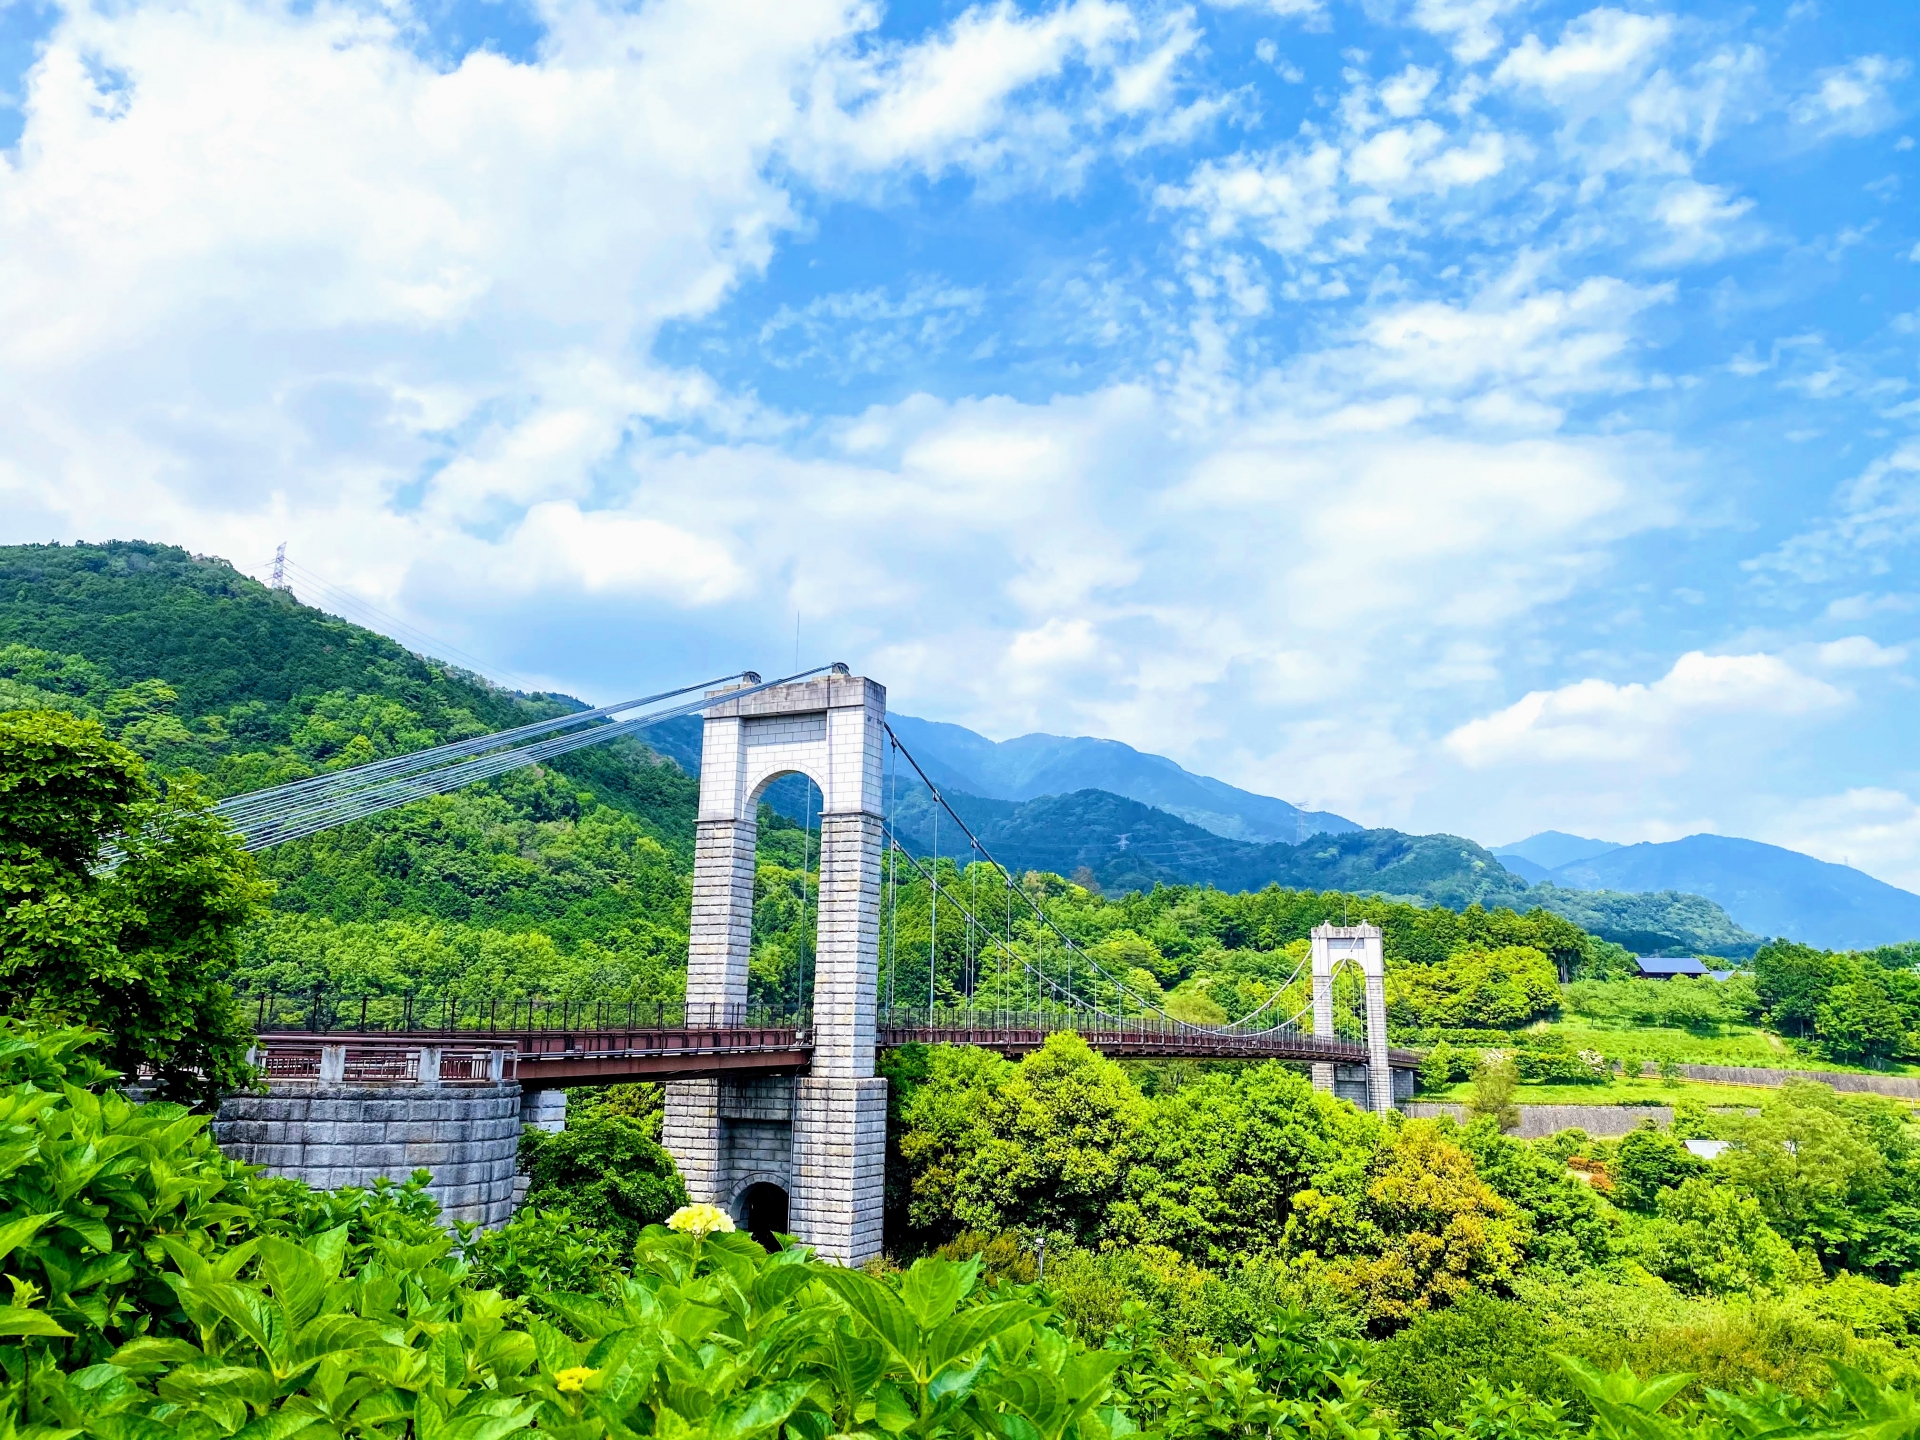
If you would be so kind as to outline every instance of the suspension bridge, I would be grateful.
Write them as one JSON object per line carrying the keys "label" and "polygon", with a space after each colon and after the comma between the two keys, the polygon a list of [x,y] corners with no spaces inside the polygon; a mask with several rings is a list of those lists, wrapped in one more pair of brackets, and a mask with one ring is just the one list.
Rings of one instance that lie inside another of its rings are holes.
{"label": "suspension bridge", "polygon": [[[749,671],[234,797],[217,807],[248,851],[268,848],[690,714],[704,719],[685,1001],[672,1005],[519,996],[255,996],[258,1064],[268,1078],[267,1094],[230,1099],[215,1126],[229,1153],[330,1187],[428,1164],[449,1216],[499,1224],[512,1209],[512,1150],[520,1121],[561,1124],[565,1088],[646,1079],[668,1084],[664,1137],[693,1199],[718,1204],[761,1229],[791,1230],[829,1257],[856,1264],[879,1252],[886,1088],[874,1065],[879,1051],[909,1044],[974,1045],[1017,1057],[1069,1030],[1109,1057],[1292,1061],[1310,1067],[1314,1086],[1384,1112],[1418,1057],[1387,1047],[1382,933],[1373,926],[1318,926],[1298,969],[1260,1004],[1226,1024],[1200,1024],[1171,1015],[1159,994],[1102,964],[990,853],[886,723],[884,687],[835,664],[769,681]],[[770,783],[802,775],[820,792],[812,970],[797,1003],[777,1008],[748,1003],[758,805]],[[903,846],[894,824],[902,780],[931,794],[936,825],[932,857]],[[931,909],[924,935],[902,932],[900,885],[918,879]],[[941,978],[941,907],[966,935],[959,976]],[[940,864],[938,823],[947,821],[969,863],[967,893]],[[1358,971],[1360,1014],[1344,1018],[1336,1004],[1336,972]],[[909,1003],[922,978],[925,1004]]]}

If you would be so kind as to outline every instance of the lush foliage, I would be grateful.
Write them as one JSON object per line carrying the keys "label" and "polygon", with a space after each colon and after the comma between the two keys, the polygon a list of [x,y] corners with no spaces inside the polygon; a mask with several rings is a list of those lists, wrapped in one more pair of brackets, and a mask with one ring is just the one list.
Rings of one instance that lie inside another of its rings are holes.
{"label": "lush foliage", "polygon": [[529,1176],[528,1205],[567,1213],[627,1249],[643,1228],[660,1222],[686,1202],[686,1193],[670,1157],[659,1143],[662,1116],[656,1086],[622,1086],[613,1093],[576,1092],[564,1128],[556,1133],[530,1127],[522,1134],[519,1168]]}
{"label": "lush foliage", "polygon": [[[1453,1244],[1407,1252],[1375,1277],[1424,1266],[1448,1274],[1453,1304],[1424,1308],[1384,1344],[1359,1337],[1344,1306],[1353,1292],[1296,1265],[1253,1257],[1207,1269],[1153,1245],[1117,1251],[1059,1250],[1045,1274],[1024,1244],[963,1236],[956,1256],[868,1274],[815,1263],[801,1248],[770,1253],[695,1206],[619,1245],[569,1213],[527,1210],[498,1234],[444,1233],[418,1184],[318,1195],[291,1181],[263,1180],[222,1159],[205,1137],[206,1120],[175,1104],[126,1102],[85,1052],[98,1036],[8,1028],[0,1052],[6,1214],[0,1250],[13,1301],[0,1309],[0,1427],[20,1440],[287,1440],[310,1432],[368,1440],[496,1440],[531,1429],[575,1439],[827,1440],[831,1437],[994,1440],[1388,1440],[1469,1436],[1524,1440],[1722,1440],[1731,1436],[1901,1437],[1920,1423],[1896,1360],[1916,1310],[1853,1280],[1822,1289],[1823,1308],[1701,1312],[1699,1301],[1670,1300],[1652,1328],[1619,1310],[1627,1288],[1596,1273],[1580,1290],[1544,1292],[1522,1267],[1526,1215],[1558,1184],[1541,1152],[1483,1131],[1452,1139],[1444,1126],[1373,1127],[1371,1159],[1320,1193],[1337,1199],[1343,1263],[1451,1232]],[[1464,1223],[1505,1234],[1511,1297],[1497,1298],[1498,1276],[1456,1267]],[[1701,1370],[1641,1380],[1629,1363],[1650,1350]],[[629,1092],[603,1108],[632,1120],[650,1113],[651,1096]],[[1662,1197],[1680,1219],[1691,1179]],[[1785,1388],[1743,1384],[1741,1366]],[[1748,1214],[1750,1238],[1771,1234]],[[1864,1337],[1835,1349],[1839,1330]]]}
{"label": "lush foliage", "polygon": [[1876,1064],[1895,1058],[1920,1058],[1920,972],[1915,971],[1913,946],[1898,946],[1867,953],[1833,953],[1788,941],[1776,941],[1762,948],[1753,959],[1758,1001],[1770,1021],[1786,1033],[1812,1038],[1822,1052],[1835,1059]]}
{"label": "lush foliage", "polygon": [[1699,1033],[1757,1017],[1760,1006],[1754,974],[1745,971],[1722,981],[1684,977],[1656,983],[1633,980],[1581,980],[1564,987],[1564,1004],[1574,1013],[1610,1026],[1676,1028]]}
{"label": "lush foliage", "polygon": [[155,1091],[166,1097],[203,1101],[247,1082],[248,1032],[225,979],[237,957],[240,931],[268,891],[192,786],[176,783],[162,797],[148,781],[142,761],[93,722],[55,711],[0,712],[0,1000],[9,1016],[97,1026],[111,1036],[111,1061],[125,1072],[149,1071]]}

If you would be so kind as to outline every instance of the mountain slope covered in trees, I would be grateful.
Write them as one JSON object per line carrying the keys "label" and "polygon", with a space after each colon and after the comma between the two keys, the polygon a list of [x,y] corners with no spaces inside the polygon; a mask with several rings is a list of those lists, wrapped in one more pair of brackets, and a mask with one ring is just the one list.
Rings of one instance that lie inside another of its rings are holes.
{"label": "mountain slope covered in trees", "polygon": [[[223,563],[157,544],[118,542],[97,546],[0,547],[0,707],[49,705],[97,718],[166,773],[193,770],[226,795],[580,708],[575,697],[510,692],[264,587]],[[281,889],[253,956],[263,974],[293,985],[308,969],[297,957],[324,953],[337,973],[535,970],[560,987],[618,987],[655,998],[678,984],[671,957],[682,944],[698,763],[698,722],[683,719],[653,731],[654,749],[627,739],[269,852],[264,864]],[[1303,844],[1238,842],[1111,791],[1082,790],[1024,801],[952,796],[997,855],[1015,869],[1086,875],[1113,892],[1181,884],[1357,891],[1435,905],[1543,906],[1633,948],[1741,954],[1757,944],[1709,903],[1676,896],[1639,897],[1529,888],[1471,840],[1379,830],[1315,836]],[[803,834],[775,822],[765,837],[761,974],[792,965],[801,948]],[[936,847],[930,797],[910,783],[900,786],[900,833],[924,855]],[[768,798],[791,816],[805,815],[804,787],[788,782]],[[938,849],[958,855],[950,828]]]}

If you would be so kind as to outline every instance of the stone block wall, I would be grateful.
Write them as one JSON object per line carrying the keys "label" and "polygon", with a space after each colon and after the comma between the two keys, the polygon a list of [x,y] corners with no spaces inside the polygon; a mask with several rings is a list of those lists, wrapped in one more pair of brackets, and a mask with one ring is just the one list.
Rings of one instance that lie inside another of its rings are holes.
{"label": "stone block wall", "polygon": [[368,1185],[380,1175],[403,1181],[417,1168],[433,1172],[432,1193],[446,1221],[469,1220],[491,1229],[511,1217],[522,1102],[518,1083],[483,1086],[379,1088],[327,1085],[232,1097],[223,1103],[211,1131],[227,1156],[324,1189]]}
{"label": "stone block wall", "polygon": [[857,1266],[882,1252],[887,1081],[879,1077],[855,1079],[804,1077],[796,1081],[790,1221],[794,1233],[805,1238],[823,1258]]}
{"label": "stone block wall", "polygon": [[[1651,1119],[1662,1127],[1670,1126],[1673,1118],[1672,1107],[1645,1105],[1520,1105],[1520,1125],[1511,1133],[1522,1139],[1544,1138],[1568,1129],[1579,1129],[1592,1136],[1607,1138],[1626,1135]],[[1448,1115],[1463,1123],[1468,1119],[1464,1105],[1444,1102],[1418,1102],[1402,1107],[1413,1118],[1429,1118]]]}

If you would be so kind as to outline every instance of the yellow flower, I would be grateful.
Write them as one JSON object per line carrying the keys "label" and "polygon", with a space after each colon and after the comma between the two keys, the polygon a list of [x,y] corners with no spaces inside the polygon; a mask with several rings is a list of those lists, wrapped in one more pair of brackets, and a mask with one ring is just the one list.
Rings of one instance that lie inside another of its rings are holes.
{"label": "yellow flower", "polygon": [[586,1382],[600,1373],[598,1369],[582,1366],[575,1366],[561,1369],[555,1373],[556,1388],[563,1393],[578,1393],[583,1390]]}
{"label": "yellow flower", "polygon": [[726,1212],[711,1204],[691,1204],[676,1210],[666,1222],[669,1228],[701,1238],[716,1232],[733,1232],[736,1228],[733,1220]]}

